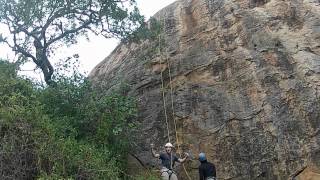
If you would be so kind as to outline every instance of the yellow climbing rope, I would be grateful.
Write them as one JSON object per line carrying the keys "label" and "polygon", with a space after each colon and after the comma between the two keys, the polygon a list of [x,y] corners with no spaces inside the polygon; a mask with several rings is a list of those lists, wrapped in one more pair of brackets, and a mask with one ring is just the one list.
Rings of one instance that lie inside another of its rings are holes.
{"label": "yellow climbing rope", "polygon": [[164,111],[166,123],[167,131],[168,138],[168,142],[172,143],[171,142],[170,139],[170,135],[169,126],[167,113],[166,108],[165,94],[164,89],[163,71],[162,68],[162,61],[161,46],[161,35],[159,35],[159,47],[160,63],[161,79],[161,87],[163,102]]}
{"label": "yellow climbing rope", "polygon": [[[177,125],[175,117],[174,104],[173,96],[173,92],[172,83],[170,62],[169,63],[168,57],[166,57],[166,61],[168,65],[169,80],[170,90],[171,101],[172,115],[174,122],[175,133],[177,146],[177,151],[181,154],[182,152],[180,148],[179,137],[178,139]],[[186,174],[189,180],[191,180],[191,179],[186,169],[184,164],[182,164],[184,171]],[[166,54],[168,54],[167,51]]]}
{"label": "yellow climbing rope", "polygon": [[[172,116],[174,121],[174,125],[176,140],[177,145],[178,149],[177,149],[179,153],[180,148],[180,144],[178,139],[177,126],[176,120],[175,117],[174,105],[173,96],[173,90],[172,85],[171,70],[170,63],[167,56],[166,57],[166,62],[168,66],[169,80],[170,90],[171,104],[172,112]],[[166,49],[166,55],[168,54]]]}
{"label": "yellow climbing rope", "polygon": [[[177,129],[177,125],[175,117],[174,105],[173,92],[172,84],[171,71],[170,61],[169,61],[167,49],[166,50],[166,58],[165,56],[166,63],[168,67],[170,92],[171,105],[172,113],[172,117],[174,121],[174,127],[176,140],[177,148],[177,152],[180,153],[181,153],[180,146]],[[170,137],[170,131],[168,117],[166,108],[166,104],[164,88],[163,70],[162,67],[162,58],[163,58],[161,50],[161,34],[159,34],[159,45],[158,43],[159,50],[160,62],[160,66],[161,86],[163,102],[165,118],[167,127],[168,140],[171,144]],[[182,164],[184,171],[187,176],[189,180],[191,180],[191,178],[186,169],[184,165],[185,164]],[[163,18],[163,27],[165,30],[165,21]],[[171,169],[172,167],[172,161],[171,164]]]}

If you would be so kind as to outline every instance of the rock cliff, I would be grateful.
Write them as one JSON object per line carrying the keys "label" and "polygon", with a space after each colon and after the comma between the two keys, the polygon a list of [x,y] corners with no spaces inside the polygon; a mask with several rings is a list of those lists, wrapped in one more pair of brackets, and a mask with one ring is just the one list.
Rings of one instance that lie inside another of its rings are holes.
{"label": "rock cliff", "polygon": [[[197,154],[202,151],[207,153],[209,160],[216,164],[218,179],[289,179],[293,178],[302,179],[312,178],[320,180],[320,10],[320,0],[180,0],[163,9],[154,16],[163,24],[164,29],[159,41],[145,41],[139,44],[119,45],[110,56],[102,62],[91,72],[90,77],[96,86],[103,86],[109,90],[126,83],[125,93],[135,96],[138,100],[140,130],[137,134],[132,159],[137,159],[146,167],[156,166],[159,162],[151,157],[149,144],[154,142],[159,151],[168,138],[165,114],[167,112],[171,141],[192,155],[193,159],[185,164],[191,179],[197,179]],[[187,179],[180,166],[177,167],[181,179]],[[164,109],[161,89],[163,88],[165,104]]]}

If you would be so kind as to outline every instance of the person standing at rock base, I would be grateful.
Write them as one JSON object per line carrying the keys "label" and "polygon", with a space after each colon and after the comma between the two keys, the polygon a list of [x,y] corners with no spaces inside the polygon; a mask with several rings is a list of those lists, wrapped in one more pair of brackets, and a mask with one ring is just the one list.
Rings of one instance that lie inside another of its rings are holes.
{"label": "person standing at rock base", "polygon": [[161,160],[161,164],[162,166],[160,171],[162,180],[178,180],[176,173],[173,170],[173,169],[175,162],[177,162],[181,163],[185,162],[189,155],[188,153],[185,153],[186,156],[183,158],[178,158],[174,153],[173,155],[172,149],[174,148],[172,144],[170,143],[166,143],[164,147],[165,147],[165,152],[163,152],[159,154],[155,153],[153,144],[149,145],[151,146],[151,150],[153,157],[158,158]]}
{"label": "person standing at rock base", "polygon": [[201,164],[198,169],[199,169],[199,172],[200,180],[217,180],[216,177],[216,170],[214,164],[207,161],[207,159],[205,153],[200,153],[199,156],[199,160]]}

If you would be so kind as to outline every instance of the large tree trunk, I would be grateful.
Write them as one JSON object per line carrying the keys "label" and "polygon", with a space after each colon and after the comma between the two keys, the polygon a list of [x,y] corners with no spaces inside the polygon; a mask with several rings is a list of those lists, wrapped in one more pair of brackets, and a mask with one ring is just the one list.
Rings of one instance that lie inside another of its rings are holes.
{"label": "large tree trunk", "polygon": [[45,82],[49,85],[53,85],[54,84],[52,80],[52,76],[54,71],[54,69],[49,60],[48,59],[45,49],[41,46],[43,45],[37,45],[36,48],[36,58],[37,62],[35,62],[40,69],[42,70],[44,77]]}

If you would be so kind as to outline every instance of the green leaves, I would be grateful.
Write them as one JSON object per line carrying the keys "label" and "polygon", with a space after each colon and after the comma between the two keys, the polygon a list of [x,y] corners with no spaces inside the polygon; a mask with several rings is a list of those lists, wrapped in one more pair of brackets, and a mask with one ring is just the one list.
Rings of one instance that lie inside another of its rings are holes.
{"label": "green leaves", "polygon": [[[134,99],[116,93],[105,95],[98,93],[82,75],[75,71],[68,75],[59,74],[55,76],[57,85],[53,87],[44,87],[40,88],[32,83],[17,76],[14,65],[7,62],[0,61],[0,85],[0,161],[5,160],[7,165],[8,169],[0,168],[0,179],[10,177],[20,179],[26,178],[37,179],[76,179],[80,177],[90,179],[119,179],[125,167],[127,154],[130,147],[131,133],[135,127],[136,104]],[[70,68],[74,69],[75,62],[69,61]]]}

